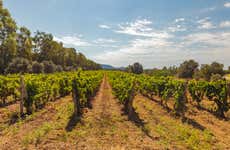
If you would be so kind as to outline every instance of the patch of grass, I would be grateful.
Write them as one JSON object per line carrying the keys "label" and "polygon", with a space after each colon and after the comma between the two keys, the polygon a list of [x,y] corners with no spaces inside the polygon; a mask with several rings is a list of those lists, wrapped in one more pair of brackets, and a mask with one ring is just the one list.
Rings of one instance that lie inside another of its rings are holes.
{"label": "patch of grass", "polygon": [[125,132],[121,132],[121,137],[125,140],[127,140],[129,136],[127,132],[123,131]]}
{"label": "patch of grass", "polygon": [[50,123],[44,123],[38,128],[32,131],[23,137],[22,142],[23,145],[26,146],[29,144],[37,144],[41,142],[42,137],[43,137],[47,134],[52,130],[54,126],[53,126],[52,122]]}
{"label": "patch of grass", "polygon": [[158,141],[158,142],[161,147],[161,148],[166,150],[170,149],[170,143],[166,140],[162,140]]}
{"label": "patch of grass", "polygon": [[0,132],[1,132],[5,129],[9,127],[9,125],[7,124],[0,124]]}
{"label": "patch of grass", "polygon": [[57,140],[64,142],[66,142],[68,138],[68,134],[64,131],[62,130],[58,132],[58,135]]}
{"label": "patch of grass", "polygon": [[1,108],[1,112],[2,116],[10,116],[8,115],[12,112],[8,109],[6,108]]}
{"label": "patch of grass", "polygon": [[168,120],[168,118],[166,118],[162,117],[160,123],[157,127],[157,129],[156,131],[162,136],[170,142],[176,143],[180,143],[180,145],[186,145],[187,148],[196,150],[201,149],[207,149],[205,150],[212,149],[213,142],[214,143],[215,143],[215,139],[213,135],[210,131],[206,130],[202,131],[203,130],[196,129],[188,125],[177,122],[179,121],[173,120]]}
{"label": "patch of grass", "polygon": [[[145,129],[150,133],[153,133],[153,135],[157,134],[159,137],[159,144],[166,149],[174,145],[173,149],[176,148],[181,148],[191,149],[195,150],[202,149],[208,150],[213,148],[216,142],[215,138],[211,132],[207,130],[200,130],[193,127],[191,125],[182,123],[179,119],[175,119],[170,117],[171,116],[162,115],[162,111],[160,107],[161,106],[157,107],[152,105],[148,102],[144,100],[140,100],[139,104],[140,104],[144,106],[141,109],[140,105],[139,105],[137,109],[141,115],[142,110],[143,111],[148,111],[148,114],[145,114],[145,118],[150,122],[145,125]],[[153,124],[151,123],[152,121],[153,119]]]}
{"label": "patch of grass", "polygon": [[[42,110],[38,112],[36,112],[30,115],[26,115],[24,118],[19,117],[19,116],[18,112],[10,112],[6,115],[8,115],[8,121],[7,121],[4,123],[0,124],[0,131],[2,131],[4,135],[13,135],[17,134],[17,131],[18,133],[20,127],[27,122],[31,121],[35,118],[42,114],[43,112],[44,114],[47,110],[43,109],[45,110]],[[11,124],[13,125],[10,125]]]}

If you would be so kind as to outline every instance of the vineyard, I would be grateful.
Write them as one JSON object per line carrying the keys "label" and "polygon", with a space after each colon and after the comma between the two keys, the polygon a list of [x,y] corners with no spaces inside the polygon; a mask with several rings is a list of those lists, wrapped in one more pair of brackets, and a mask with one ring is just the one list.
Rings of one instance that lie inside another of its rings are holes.
{"label": "vineyard", "polygon": [[49,74],[32,74],[0,76],[0,135],[2,140],[0,140],[0,149],[19,149],[23,148],[28,149],[63,149],[66,147],[70,149],[76,148],[85,149],[114,148],[120,149],[124,148],[131,149],[230,149],[230,138],[228,134],[230,127],[229,121],[230,117],[230,86],[229,82],[225,80],[211,81],[211,82],[200,80],[182,80],[171,77],[159,77],[144,75],[138,75],[116,71],[80,71],[75,72],[68,72]]}
{"label": "vineyard", "polygon": [[[22,76],[17,75],[1,76],[0,79],[0,94],[2,105],[6,104],[9,98],[13,101],[21,100],[26,110],[26,114],[31,114],[36,111],[44,107],[47,102],[55,100],[55,99],[69,95],[73,89],[77,92],[78,98],[80,101],[80,107],[86,106],[87,102],[90,97],[94,96],[100,84],[103,74],[96,72],[78,72],[74,73],[60,73],[47,75],[43,74],[37,75],[32,75],[30,74]],[[23,110],[20,114],[23,115]]]}

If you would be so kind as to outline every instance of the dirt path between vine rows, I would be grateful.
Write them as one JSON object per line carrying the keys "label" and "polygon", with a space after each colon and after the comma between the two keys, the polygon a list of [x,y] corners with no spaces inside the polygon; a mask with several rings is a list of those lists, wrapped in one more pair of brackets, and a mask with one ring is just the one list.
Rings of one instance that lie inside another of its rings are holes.
{"label": "dirt path between vine rows", "polygon": [[[83,120],[84,123],[87,127],[89,124],[90,128],[88,132],[81,138],[77,140],[77,149],[97,150],[119,149],[117,150],[124,149],[158,149],[155,141],[150,138],[138,127],[133,123],[129,121],[126,115],[121,115],[123,114],[122,107],[119,103],[117,99],[114,98],[111,87],[108,82],[107,77],[105,77],[102,83],[99,91],[93,102],[93,109],[84,115]],[[79,131],[79,128],[74,129]]]}

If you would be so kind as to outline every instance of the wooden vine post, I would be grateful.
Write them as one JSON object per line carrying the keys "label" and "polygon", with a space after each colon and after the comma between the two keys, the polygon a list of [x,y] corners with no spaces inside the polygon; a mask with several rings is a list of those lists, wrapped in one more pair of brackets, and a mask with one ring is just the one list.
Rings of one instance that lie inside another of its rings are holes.
{"label": "wooden vine post", "polygon": [[23,75],[20,75],[20,111],[19,109],[20,113],[20,116],[23,116],[24,112],[23,110],[24,104],[25,99],[27,99],[27,94],[25,84]]}

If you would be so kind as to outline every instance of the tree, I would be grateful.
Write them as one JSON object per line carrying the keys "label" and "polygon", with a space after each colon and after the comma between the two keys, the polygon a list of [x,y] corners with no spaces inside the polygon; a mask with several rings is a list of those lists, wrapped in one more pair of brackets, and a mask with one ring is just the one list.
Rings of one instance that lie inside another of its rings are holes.
{"label": "tree", "polygon": [[131,72],[136,74],[140,74],[143,73],[143,66],[139,63],[138,62],[134,63],[131,67]]}
{"label": "tree", "polygon": [[16,33],[17,27],[15,21],[12,19],[10,14],[8,10],[4,8],[3,7],[2,1],[0,1],[0,39],[0,73],[3,73],[8,64],[9,64],[16,55],[16,41],[15,36],[16,38]]}
{"label": "tree", "polygon": [[28,60],[24,58],[14,58],[12,61],[5,70],[6,73],[27,73],[31,72],[31,66]]}
{"label": "tree", "polygon": [[78,68],[82,68],[85,70],[91,70],[100,69],[101,67],[100,65],[86,58],[82,53],[78,53],[74,48],[67,48],[62,45],[64,44],[54,41],[52,34],[47,33],[38,31],[36,32],[34,37],[31,37],[31,31],[25,27],[18,28],[15,21],[12,18],[9,11],[7,9],[3,8],[3,4],[2,0],[0,0],[0,74],[3,74],[9,65],[16,57],[18,62],[20,58],[25,58],[22,61],[28,60],[30,64],[33,61],[37,61],[39,63],[34,63],[33,62],[34,72],[41,72],[41,65],[37,64],[47,60],[50,63],[45,63],[47,72],[52,72],[58,64],[57,70],[61,71],[65,68],[71,68],[71,70],[75,70]]}
{"label": "tree", "polygon": [[44,47],[46,43],[53,40],[53,36],[50,34],[48,34],[44,32],[37,31],[35,34],[35,36],[33,38],[34,46],[33,51],[36,53],[40,53],[41,51]]}
{"label": "tree", "polygon": [[8,38],[7,36],[7,39],[3,41],[3,42],[0,49],[0,72],[3,73],[5,69],[12,60],[12,59],[16,57],[16,41],[13,36],[9,36]]}
{"label": "tree", "polygon": [[187,60],[189,61],[184,61],[180,66],[178,72],[178,76],[181,78],[192,78],[194,74],[194,73],[197,69],[199,65],[198,63],[193,60]]}
{"label": "tree", "polygon": [[224,65],[217,62],[213,62],[211,65],[211,70],[212,74],[217,74],[224,75],[224,68],[223,70],[224,66]]}
{"label": "tree", "polygon": [[206,80],[210,80],[210,79],[213,73],[214,74],[218,74],[222,76],[224,75],[224,69],[223,71],[224,65],[217,62],[213,62],[211,65],[205,64],[201,65],[201,67],[200,71],[202,75]]}
{"label": "tree", "polygon": [[17,35],[17,56],[20,57],[25,58],[31,61],[32,59],[32,39],[30,35],[31,35],[30,31],[26,27],[22,27],[21,26],[20,31]]}

